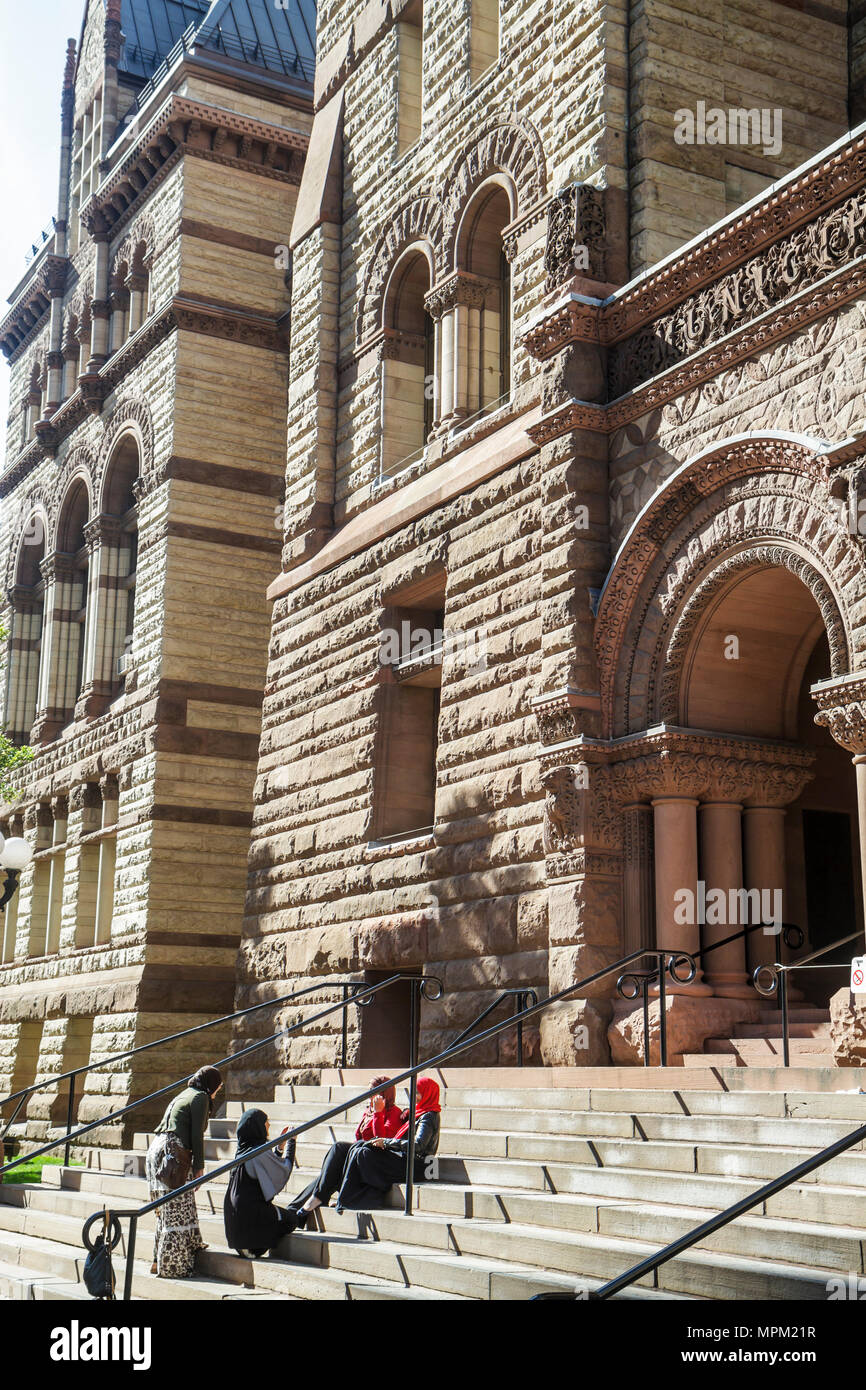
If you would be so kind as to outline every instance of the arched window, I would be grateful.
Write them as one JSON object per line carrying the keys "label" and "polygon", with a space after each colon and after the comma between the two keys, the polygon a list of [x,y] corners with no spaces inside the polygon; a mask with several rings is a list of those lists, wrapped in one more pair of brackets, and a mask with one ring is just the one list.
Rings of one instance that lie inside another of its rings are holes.
{"label": "arched window", "polygon": [[14,585],[9,595],[12,610],[6,698],[6,722],[8,735],[15,743],[24,744],[28,742],[37,711],[44,616],[45,584],[40,566],[45,556],[45,525],[41,513],[35,512],[30,517],[21,540]]}
{"label": "arched window", "polygon": [[491,408],[509,396],[511,387],[512,315],[510,267],[504,252],[503,231],[512,219],[511,201],[505,188],[499,183],[490,183],[480,189],[464,214],[457,245],[457,270],[467,273],[479,288],[480,312],[477,335],[470,330],[467,350],[469,359],[467,412]]}
{"label": "arched window", "polygon": [[52,626],[59,630],[52,634],[52,642],[57,658],[51,703],[57,711],[57,716],[64,724],[73,717],[76,700],[83,684],[88,622],[89,556],[84,532],[89,516],[89,495],[84,481],[79,478],[74,481],[66,497],[60,514],[55,569],[56,594],[52,614]]}
{"label": "arched window", "polygon": [[423,449],[432,427],[434,414],[435,352],[434,324],[425,307],[425,297],[430,287],[430,265],[424,251],[412,248],[394,267],[385,297],[384,310],[383,384],[382,397],[382,472],[387,473]]}
{"label": "arched window", "polygon": [[131,657],[134,629],[138,536],[138,519],[135,484],[140,474],[140,456],[136,438],[126,433],[120,440],[109,465],[103,490],[101,513],[92,528],[96,543],[94,563],[99,569],[99,601],[105,606],[98,618],[94,615],[95,629],[102,634],[102,649],[97,646],[94,652],[93,685],[98,692],[115,694],[122,688]]}
{"label": "arched window", "polygon": [[470,55],[470,75],[473,83],[493,64],[499,59],[499,31],[500,23],[499,6],[500,0],[471,0]]}

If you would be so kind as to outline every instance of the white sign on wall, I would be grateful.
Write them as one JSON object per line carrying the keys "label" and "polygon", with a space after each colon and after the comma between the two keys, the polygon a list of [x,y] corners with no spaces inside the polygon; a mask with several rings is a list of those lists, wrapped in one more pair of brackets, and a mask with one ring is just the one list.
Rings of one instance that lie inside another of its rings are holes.
{"label": "white sign on wall", "polygon": [[863,956],[859,957],[854,957],[851,962],[851,977],[850,988],[852,993],[866,993],[866,957]]}

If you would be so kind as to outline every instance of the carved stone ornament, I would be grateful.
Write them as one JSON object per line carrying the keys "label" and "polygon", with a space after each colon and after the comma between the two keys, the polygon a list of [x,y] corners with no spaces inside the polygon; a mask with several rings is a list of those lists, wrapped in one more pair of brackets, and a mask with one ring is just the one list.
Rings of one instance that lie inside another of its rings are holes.
{"label": "carved stone ornament", "polygon": [[866,189],[861,189],[843,202],[696,293],[615,348],[609,357],[610,397],[623,395],[637,384],[661,372],[796,294],[801,290],[850,263],[866,249]]}
{"label": "carved stone ornament", "polygon": [[817,690],[813,690],[813,696],[819,708],[814,722],[828,729],[834,740],[856,757],[866,755],[866,674],[857,674],[839,681],[824,682]]}
{"label": "carved stone ornament", "polygon": [[550,292],[579,274],[602,282],[605,278],[605,236],[604,191],[589,184],[576,183],[557,194],[549,205],[544,263],[546,277],[545,290]]}

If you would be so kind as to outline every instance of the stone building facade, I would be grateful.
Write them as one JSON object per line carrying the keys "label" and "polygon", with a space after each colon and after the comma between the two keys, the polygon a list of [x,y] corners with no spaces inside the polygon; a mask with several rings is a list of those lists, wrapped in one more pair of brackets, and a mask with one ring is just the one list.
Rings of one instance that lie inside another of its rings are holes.
{"label": "stone building facade", "polygon": [[[209,1016],[339,976],[375,981],[399,969],[438,975],[445,992],[422,1006],[421,1047],[429,1056],[509,987],[555,992],[647,944],[696,951],[731,933],[726,922],[683,920],[681,894],[778,894],[812,949],[863,926],[864,689],[864,296],[866,20],[846,0],[596,4],[596,0],[324,0],[314,21],[306,6],[186,3],[175,32],[145,0],[90,0],[64,91],[60,198],[55,232],[14,292],[0,338],[14,371],[0,538],[5,569],[6,725],[37,750],[4,823],[29,835],[38,853],[4,922],[0,991],[2,1090]],[[755,1013],[748,973],[775,954],[776,940],[760,933],[701,959],[699,978],[670,992],[674,1051],[685,1051]],[[636,1061],[634,1017],[609,980],[547,1014],[526,1047],[536,1064]],[[337,1060],[336,1019],[233,1070],[232,1088],[257,1094]],[[351,1059],[390,1065],[406,1056],[408,995],[395,990],[350,1020]],[[186,1055],[91,1075],[80,1118],[187,1063]],[[29,1108],[30,1134],[42,1133],[59,1098],[48,1094]],[[508,1063],[515,1045],[508,1034],[469,1061]],[[235,1029],[235,1046],[271,1031],[265,1016]]]}
{"label": "stone building facade", "polygon": [[[2,826],[29,838],[36,855],[4,917],[0,966],[0,1093],[231,1011],[270,620],[264,593],[279,558],[278,512],[284,476],[288,289],[280,252],[296,201],[312,117],[314,10],[302,3],[270,15],[266,4],[151,4],[143,0],[89,0],[79,43],[70,42],[62,103],[60,192],[53,229],[12,296],[0,333],[13,376],[0,514],[7,729],[35,750]],[[196,1047],[89,1072],[77,1113],[82,1123],[105,1112],[106,1100],[143,1095],[200,1059]],[[50,1087],[28,1104],[26,1133],[38,1138],[66,1102]],[[208,1057],[226,1051],[229,1034],[207,1037]]]}
{"label": "stone building facade", "polygon": [[[319,7],[315,117],[292,233],[293,277],[283,571],[270,588],[274,609],[237,1002],[242,1005],[340,971],[374,980],[400,967],[440,976],[446,992],[421,1011],[422,1055],[449,1041],[507,986],[555,992],[645,944],[699,950],[738,928],[681,919],[682,892],[777,892],[813,949],[863,924],[857,777],[861,777],[864,555],[858,523],[864,442],[862,253],[866,186],[862,130],[864,19],[847,4],[564,5],[555,0],[324,1]],[[673,1052],[690,1051],[758,1010],[747,973],[775,954],[776,940],[762,931],[702,959],[697,980],[672,990]],[[546,1015],[531,1045],[535,1061],[576,1064],[637,1060],[634,1020],[609,979]],[[406,1057],[407,1000],[394,993],[353,1020],[353,1058],[366,1065]],[[328,1026],[280,1055],[283,1076],[334,1062],[336,1039]],[[515,1046],[508,1034],[468,1060],[508,1062]],[[245,1076],[260,1091],[274,1076],[270,1058]]]}

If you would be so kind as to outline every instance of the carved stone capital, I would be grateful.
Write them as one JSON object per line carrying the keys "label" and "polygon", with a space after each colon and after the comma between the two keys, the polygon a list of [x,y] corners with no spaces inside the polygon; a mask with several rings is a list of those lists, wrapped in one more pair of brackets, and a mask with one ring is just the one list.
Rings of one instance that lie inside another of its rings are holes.
{"label": "carved stone capital", "polygon": [[72,580],[76,573],[75,556],[55,551],[45,557],[40,563],[39,567],[46,584],[67,582]]}
{"label": "carved stone capital", "polygon": [[118,545],[123,532],[123,523],[121,519],[104,514],[100,514],[84,524],[83,533],[88,550],[91,554],[103,545]]}
{"label": "carved stone capital", "polygon": [[812,688],[811,693],[819,709],[814,718],[815,723],[828,729],[835,741],[855,756],[866,754],[866,673],[854,673],[846,676],[821,682]]}
{"label": "carved stone capital", "polygon": [[438,319],[459,305],[479,309],[483,308],[491,294],[498,291],[498,283],[457,269],[429,291],[424,300],[426,310],[434,319]]}

